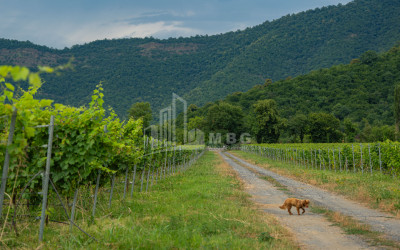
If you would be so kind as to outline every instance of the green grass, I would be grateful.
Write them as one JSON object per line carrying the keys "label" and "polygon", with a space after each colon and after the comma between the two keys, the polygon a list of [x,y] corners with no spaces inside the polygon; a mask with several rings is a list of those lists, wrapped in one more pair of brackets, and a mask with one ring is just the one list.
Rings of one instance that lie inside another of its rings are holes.
{"label": "green grass", "polygon": [[363,203],[372,208],[377,208],[383,211],[389,212],[400,218],[400,191],[399,180],[392,177],[378,173],[368,174],[341,172],[337,172],[325,170],[309,169],[282,162],[276,161],[259,156],[255,154],[241,151],[233,151],[234,154],[261,166],[278,173],[328,190],[345,196],[353,200]]}
{"label": "green grass", "polygon": [[386,239],[382,233],[371,230],[370,226],[362,223],[350,217],[337,212],[333,212],[324,208],[314,205],[311,208],[311,212],[324,215],[329,221],[333,223],[332,225],[341,227],[345,232],[346,234],[359,236],[371,245],[374,246],[380,246],[397,248],[400,247],[399,243]]}
{"label": "green grass", "polygon": [[[94,222],[90,223],[87,217],[85,221],[81,219],[76,222],[101,242],[93,241],[76,229],[69,233],[69,225],[51,224],[46,228],[44,240],[42,247],[46,249],[60,248],[67,249],[83,248],[88,249],[129,249],[133,248],[146,249],[152,248],[163,249],[221,248],[226,249],[262,249],[266,248],[283,249],[297,249],[296,244],[292,240],[289,233],[279,225],[275,219],[255,209],[254,204],[250,202],[239,181],[235,178],[217,155],[211,152],[207,152],[192,167],[183,174],[178,174],[158,183],[150,192],[144,193],[135,192],[133,197],[123,201],[119,198],[113,201],[112,209],[108,209],[106,205],[99,206],[99,211]],[[35,248],[40,246],[37,242],[37,227],[36,223],[29,232],[17,238],[13,237],[3,237],[2,244],[12,248]]]}

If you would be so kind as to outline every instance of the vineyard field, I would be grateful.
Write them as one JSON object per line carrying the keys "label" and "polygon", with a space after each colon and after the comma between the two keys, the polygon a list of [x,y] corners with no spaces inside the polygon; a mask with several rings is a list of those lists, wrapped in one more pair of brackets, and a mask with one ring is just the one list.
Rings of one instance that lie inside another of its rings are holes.
{"label": "vineyard field", "polygon": [[[40,67],[38,72],[32,72],[28,68],[16,66],[0,66],[0,82],[2,93],[0,97],[0,163],[2,167],[2,177],[0,197],[1,201],[0,212],[3,230],[10,223],[9,219],[13,217],[13,225],[17,234],[14,218],[24,216],[35,218],[41,209],[41,231],[38,238],[42,241],[44,220],[55,210],[54,203],[48,206],[47,201],[51,195],[57,194],[59,201],[68,204],[68,200],[80,189],[95,190],[90,198],[93,209],[92,216],[95,217],[98,190],[104,190],[109,184],[111,179],[110,204],[112,197],[115,179],[125,179],[124,198],[128,189],[128,176],[133,175],[132,190],[136,179],[140,181],[140,191],[147,190],[154,179],[162,179],[188,167],[204,151],[204,146],[178,146],[168,141],[144,136],[142,132],[142,119],[121,121],[112,109],[103,108],[103,89],[100,83],[93,92],[92,100],[87,107],[76,108],[53,103],[53,100],[40,100],[33,98],[42,85],[41,75],[63,69],[57,68]],[[18,89],[8,81],[28,81],[30,85],[28,92]],[[68,221],[70,220],[67,210],[64,206]]]}
{"label": "vineyard field", "polygon": [[342,143],[320,144],[316,143],[296,144],[260,144],[242,145],[241,150],[254,152],[276,160],[282,161],[317,169],[329,169],[333,171],[346,171],[366,173],[379,172],[395,176],[399,176],[400,172],[400,143],[396,142],[387,141],[379,143],[364,143],[360,144]]}

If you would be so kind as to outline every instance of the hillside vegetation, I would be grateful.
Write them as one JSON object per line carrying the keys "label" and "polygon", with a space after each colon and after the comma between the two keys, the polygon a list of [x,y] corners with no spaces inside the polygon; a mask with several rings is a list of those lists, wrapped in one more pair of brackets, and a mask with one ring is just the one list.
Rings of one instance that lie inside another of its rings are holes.
{"label": "hillside vegetation", "polygon": [[349,118],[360,123],[364,117],[371,123],[379,121],[382,124],[388,124],[392,125],[394,122],[393,105],[394,100],[393,93],[395,84],[400,82],[400,46],[392,48],[389,52],[379,55],[372,51],[367,52],[362,55],[360,59],[355,59],[351,64],[334,66],[328,69],[320,69],[292,79],[283,80],[256,86],[246,92],[237,92],[226,97],[225,100],[233,104],[239,104],[244,110],[248,110],[255,101],[265,99],[273,99],[277,102],[280,112],[283,117],[288,118],[298,113],[307,114],[313,112],[324,112],[331,113],[341,120],[345,118]]}
{"label": "hillside vegetation", "polygon": [[39,93],[39,97],[53,99],[58,103],[79,106],[89,102],[92,91],[98,83],[102,82],[106,94],[105,102],[114,108],[121,117],[127,116],[127,110],[135,102],[149,101],[155,114],[159,109],[170,103],[172,92],[182,96],[190,103],[202,105],[210,101],[214,101],[236,91],[245,91],[258,84],[264,83],[266,79],[279,80],[300,75],[321,68],[348,62],[370,49],[379,52],[387,50],[400,40],[400,3],[396,0],[356,0],[346,5],[330,6],[286,16],[244,30],[211,36],[201,36],[161,40],[152,38],[102,40],[59,50],[24,42],[0,39],[0,64],[35,66],[39,64],[54,66],[66,63],[70,58],[74,58],[75,69],[58,76],[52,75],[45,77],[47,82]]}
{"label": "hillside vegetation", "polygon": [[[206,131],[213,130],[217,119],[208,119],[211,113],[215,116],[224,116],[225,125],[219,127],[234,133],[251,132],[258,142],[277,142],[279,137],[284,140],[301,141],[308,136],[308,140],[314,142],[340,142],[344,140],[351,142],[355,140],[368,142],[395,139],[394,94],[395,85],[400,84],[400,46],[395,46],[386,53],[378,54],[372,50],[361,55],[360,59],[354,59],[350,64],[334,66],[330,68],[317,70],[304,75],[274,82],[268,81],[264,84],[256,86],[246,92],[236,92],[217,102],[209,103],[202,108],[192,109],[188,111],[189,125],[197,121],[197,127]],[[224,110],[231,110],[236,116],[213,112],[217,107],[228,107]],[[240,118],[229,124],[229,117],[238,117],[238,113]],[[262,128],[269,128],[269,131],[263,131]],[[260,113],[262,119],[257,118]],[[178,124],[182,124],[179,119]]]}

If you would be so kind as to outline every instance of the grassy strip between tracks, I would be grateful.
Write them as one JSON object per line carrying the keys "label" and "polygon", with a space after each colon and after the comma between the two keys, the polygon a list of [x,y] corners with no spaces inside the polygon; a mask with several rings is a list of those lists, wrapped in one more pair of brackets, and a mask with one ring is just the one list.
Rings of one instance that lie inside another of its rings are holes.
{"label": "grassy strip between tracks", "polygon": [[343,195],[348,198],[365,204],[369,207],[392,213],[395,217],[400,218],[400,192],[399,179],[396,179],[391,176],[383,175],[379,173],[375,173],[372,175],[368,173],[363,175],[361,173],[341,172],[336,172],[327,170],[311,169],[294,165],[287,163],[273,160],[251,153],[240,151],[233,151],[232,153],[254,164],[258,165],[282,175],[290,177],[294,179],[320,187],[329,191]]}
{"label": "grassy strip between tracks", "polygon": [[68,225],[51,225],[46,228],[44,242],[40,246],[37,242],[37,232],[30,235],[22,235],[17,238],[3,238],[2,247],[51,249],[55,248],[74,249],[80,248],[91,249],[129,249],[133,248],[180,249],[202,248],[257,249],[271,248],[276,249],[294,249],[298,248],[287,231],[273,218],[255,209],[253,203],[249,201],[249,197],[242,189],[242,185],[232,173],[231,169],[214,153],[206,152],[194,165],[183,174],[177,174],[158,183],[150,192],[134,193],[134,197],[123,201],[114,200],[112,208],[97,217],[94,223],[89,224],[77,221],[85,230],[99,240],[99,244],[75,229],[70,234]]}

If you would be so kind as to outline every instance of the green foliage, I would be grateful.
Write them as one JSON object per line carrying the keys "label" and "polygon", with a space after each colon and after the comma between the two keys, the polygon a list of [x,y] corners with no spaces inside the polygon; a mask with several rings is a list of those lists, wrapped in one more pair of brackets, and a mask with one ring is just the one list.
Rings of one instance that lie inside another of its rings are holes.
{"label": "green foliage", "polygon": [[367,65],[373,65],[378,59],[378,54],[374,51],[370,50],[364,53],[360,56],[360,62]]}
{"label": "green foliage", "polygon": [[[42,145],[47,145],[49,136],[47,127],[37,127],[37,125],[47,125],[52,114],[55,118],[54,134],[51,163],[51,177],[61,193],[70,194],[80,185],[93,185],[99,171],[104,175],[121,173],[137,164],[139,171],[149,167],[152,161],[160,161],[175,155],[177,164],[182,162],[184,158],[191,154],[194,149],[185,149],[177,151],[169,144],[151,139],[151,146],[148,138],[143,142],[142,127],[142,119],[130,119],[122,122],[111,108],[107,113],[103,106],[104,102],[103,86],[99,84],[94,91],[88,107],[75,108],[59,104],[52,105],[53,101],[44,99],[40,100],[33,98],[42,84],[40,73],[51,73],[64,67],[58,67],[54,69],[47,67],[40,67],[37,72],[32,72],[28,68],[16,66],[0,66],[0,87],[3,91],[0,96],[0,116],[2,120],[0,127],[0,164],[4,163],[4,154],[7,147],[11,160],[6,192],[12,193],[14,184],[18,192],[32,176],[45,169],[47,148]],[[9,132],[11,114],[15,108],[17,112],[17,119],[13,142],[8,148],[5,143]],[[5,81],[10,80],[16,81],[25,80],[29,81],[29,87],[17,99],[15,86]],[[29,187],[33,198],[42,185],[41,179],[35,179]]]}
{"label": "green foliage", "polygon": [[[209,108],[207,114],[205,118],[205,123],[206,135],[209,135],[211,133],[218,134],[219,132],[222,136],[222,143],[225,143],[227,138],[226,137],[228,133],[233,133],[236,135],[240,135],[243,130],[243,113],[241,108],[225,102],[222,102],[215,104]],[[206,142],[208,139],[206,136]]]}
{"label": "green foliage", "polygon": [[319,143],[330,142],[339,142],[342,137],[340,131],[338,130],[340,122],[336,117],[330,114],[322,113],[311,113],[308,120],[309,122],[309,132],[311,136],[313,142]]}
{"label": "green foliage", "polygon": [[297,136],[300,140],[300,142],[303,142],[305,134],[309,131],[309,121],[307,116],[303,114],[297,114],[291,118],[288,123],[287,129],[291,135],[295,137],[296,140]]}
{"label": "green foliage", "polygon": [[[157,114],[158,110],[170,104],[172,92],[182,96],[190,103],[201,105],[220,99],[235,91],[245,91],[257,84],[264,84],[266,78],[275,82],[279,80],[297,76],[315,70],[349,62],[369,50],[380,52],[387,50],[400,40],[400,23],[398,19],[400,8],[397,0],[355,0],[346,5],[330,6],[290,15],[246,29],[212,36],[200,36],[162,40],[152,38],[118,39],[97,41],[60,50],[56,50],[26,42],[0,39],[0,64],[15,64],[33,67],[37,65],[57,65],[66,63],[70,58],[74,57],[75,70],[57,77],[53,74],[45,76],[44,80],[49,83],[40,90],[40,97],[48,98],[50,95],[56,102],[78,107],[90,102],[92,91],[99,81],[103,81],[103,87],[107,95],[104,99],[106,105],[111,105],[121,118],[125,117],[132,103],[148,102],[152,104],[153,114]],[[300,92],[288,86],[286,98],[277,101],[280,108],[289,105],[295,106],[299,100],[305,101],[309,99],[320,98],[321,105],[330,105],[333,100],[320,91],[317,85]],[[361,88],[363,93],[357,92],[362,98],[360,107],[366,102],[387,99],[388,93],[384,90],[374,98],[375,87],[370,91]],[[349,75],[339,78],[333,87],[352,85],[358,85],[360,79]],[[354,92],[339,88],[340,92],[332,92],[345,99]],[[273,99],[281,93],[279,91],[259,99]],[[288,119],[296,113],[290,109],[288,115],[285,111],[280,114]],[[324,79],[307,81],[323,87]],[[377,85],[376,77],[362,84]],[[344,108],[354,109],[346,102],[340,102]],[[302,104],[305,114],[311,112],[306,104]],[[267,82],[266,89],[270,89],[276,83]],[[386,78],[396,77],[396,72],[391,76],[386,74]],[[357,114],[355,121],[365,114]],[[391,111],[377,106],[377,109]],[[386,118],[391,114],[382,114]],[[366,68],[370,65],[362,63]],[[22,83],[20,87],[28,87]],[[378,59],[374,65],[379,63]]]}
{"label": "green foliage", "polygon": [[359,133],[359,129],[357,125],[350,120],[352,119],[346,118],[343,122],[345,138],[345,142],[354,142],[355,140],[355,136]]}
{"label": "green foliage", "polygon": [[[129,249],[133,248],[146,249],[257,249],[293,249],[297,247],[296,243],[288,236],[287,230],[275,222],[274,218],[253,208],[247,194],[242,190],[240,182],[233,176],[226,175],[220,167],[221,161],[216,153],[206,152],[191,168],[183,173],[178,173],[164,180],[158,180],[157,185],[152,186],[151,192],[133,192],[133,198],[128,197],[122,201],[122,192],[115,192],[111,208],[97,209],[103,212],[94,225],[88,225],[86,218],[76,218],[75,222],[84,230],[95,237],[99,242],[88,239],[83,233],[78,230],[69,231],[57,224],[51,224],[46,228],[45,239],[46,249]],[[10,248],[26,248],[33,249],[41,246],[37,241],[37,225],[32,223],[31,233],[14,237],[14,231],[4,244]],[[116,184],[116,190],[123,191],[122,177]],[[103,199],[108,201],[109,195],[103,191]]]}
{"label": "green foliage", "polygon": [[[245,91],[256,84],[262,84],[267,90],[270,84],[264,85],[265,79],[279,80],[297,76],[315,70],[349,62],[366,51],[371,50],[381,52],[389,49],[397,43],[400,39],[398,16],[400,6],[396,0],[356,0],[344,5],[324,7],[292,15],[288,15],[276,20],[245,30],[246,34],[252,32],[258,37],[242,48],[242,52],[209,79],[204,82],[189,94],[191,100],[202,103],[203,96],[210,96],[217,99],[234,91]],[[302,93],[307,93],[307,97],[315,97],[313,92],[299,92],[295,90],[290,91],[295,103]],[[270,95],[259,99],[273,99],[281,93],[271,92]],[[373,53],[368,53],[365,62],[372,63],[374,59]],[[279,108],[283,104],[278,101]],[[392,31],[386,34],[386,29]],[[290,99],[285,101],[291,103]]]}
{"label": "green foliage", "polygon": [[384,125],[382,126],[376,126],[372,127],[371,136],[372,137],[368,140],[366,141],[372,142],[385,141],[389,140],[394,141],[395,139],[395,131],[394,126]]}
{"label": "green foliage", "polygon": [[400,123],[400,85],[398,84],[397,84],[394,89],[394,111],[395,121],[396,137],[398,136]]}
{"label": "green foliage", "polygon": [[[290,79],[270,83],[266,86],[258,85],[246,92],[236,92],[226,97],[224,101],[241,107],[245,114],[244,121],[251,124],[255,117],[251,107],[259,100],[271,99],[275,100],[279,108],[279,113],[282,118],[289,121],[281,136],[280,140],[293,142],[300,141],[303,136],[308,139],[310,135],[312,142],[327,142],[329,133],[329,142],[335,142],[344,140],[350,142],[354,141],[371,142],[377,140],[393,139],[393,135],[390,135],[390,128],[395,120],[393,108],[394,98],[393,90],[396,83],[400,82],[400,47],[396,46],[385,53],[380,54],[373,65],[356,62],[348,65],[340,65],[327,69],[323,69]],[[187,115],[189,116],[203,116],[213,104],[209,103],[203,107]],[[324,113],[319,119],[317,114],[312,116],[314,121],[306,121],[304,117],[312,113]],[[371,128],[364,129],[365,120]],[[308,125],[314,122],[313,129]],[[342,120],[340,124],[336,118]],[[340,129],[344,134],[340,136]],[[376,135],[371,135],[373,130]]]}
{"label": "green foliage", "polygon": [[254,119],[253,130],[256,139],[258,143],[273,143],[278,141],[280,134],[280,119],[276,102],[273,100],[259,100],[253,105]]}
{"label": "green foliage", "polygon": [[206,123],[206,122],[204,118],[205,117],[201,117],[197,116],[190,119],[189,118],[188,125],[188,131],[189,131],[193,129],[198,129],[203,130]]}
{"label": "green foliage", "polygon": [[364,119],[364,127],[360,134],[360,137],[361,141],[366,142],[373,142],[390,140],[394,141],[396,133],[395,132],[395,128],[396,127],[387,125],[375,126],[371,126],[366,119],[365,121]]}
{"label": "green foliage", "polygon": [[318,169],[327,169],[335,171],[347,171],[369,173],[372,171],[398,176],[400,173],[400,142],[387,141],[379,143],[362,143],[358,144],[346,143],[323,143],[281,144],[259,144],[243,145],[241,150],[259,153],[259,154],[273,156],[274,159],[278,159],[282,161],[311,166]]}
{"label": "green foliage", "polygon": [[[343,65],[335,66],[329,69],[323,69],[311,72],[311,73],[288,80],[279,81],[272,84],[265,88],[255,87],[247,92],[235,96],[238,100],[235,101],[246,109],[258,100],[267,99],[275,99],[280,108],[280,112],[283,117],[288,118],[299,112],[306,114],[317,112],[333,113],[342,120],[347,117],[356,122],[360,122],[364,118],[371,122],[376,121],[380,121],[384,124],[390,125],[393,124],[393,90],[395,83],[400,80],[400,73],[399,69],[400,57],[400,47],[394,47],[393,49],[379,56],[378,62],[373,65],[357,64]],[[229,96],[225,99],[229,102],[232,97]]]}
{"label": "green foliage", "polygon": [[[3,166],[6,148],[10,155],[10,165],[9,170],[11,174],[8,182],[11,183],[7,188],[7,192],[11,193],[12,188],[12,183],[20,187],[32,173],[31,170],[26,168],[26,165],[30,159],[27,150],[30,140],[36,136],[36,131],[33,127],[39,125],[49,114],[49,108],[52,103],[52,100],[37,100],[32,97],[41,86],[40,74],[49,71],[40,67],[38,72],[31,72],[27,67],[13,66],[0,66],[0,90],[2,90],[0,97],[0,115],[1,119],[0,134],[0,164]],[[10,127],[11,116],[15,108],[17,111],[17,116],[13,144],[7,147],[7,140]],[[16,89],[13,84],[9,83],[8,80],[19,81],[28,81],[29,87],[27,91],[23,91],[19,99],[16,94]],[[32,182],[31,187],[38,183]],[[47,144],[47,141],[39,145]],[[32,168],[37,168],[34,164]],[[43,159],[40,160],[44,163]]]}
{"label": "green foliage", "polygon": [[150,125],[150,121],[152,120],[152,112],[151,107],[149,102],[139,102],[132,105],[128,112],[130,117],[136,120],[141,118],[143,121],[143,127],[146,128]]}

